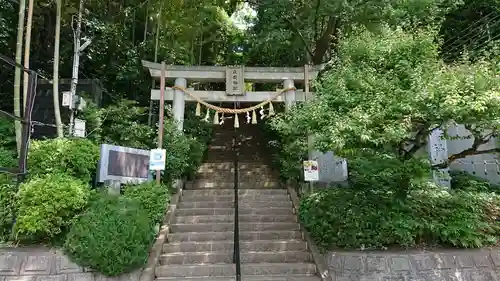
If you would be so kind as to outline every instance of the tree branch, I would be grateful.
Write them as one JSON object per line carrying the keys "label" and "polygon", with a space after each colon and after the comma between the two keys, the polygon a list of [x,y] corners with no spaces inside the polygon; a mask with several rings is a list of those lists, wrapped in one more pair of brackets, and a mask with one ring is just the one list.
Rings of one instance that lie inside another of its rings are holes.
{"label": "tree branch", "polygon": [[[316,41],[314,54],[313,59],[313,63],[316,64],[321,64],[324,56],[330,45],[330,38],[332,34],[336,32],[337,28],[337,18],[333,16],[330,16],[327,25],[321,37]],[[335,38],[336,41],[339,38]]]}
{"label": "tree branch", "polygon": [[317,3],[315,8],[315,12],[314,27],[314,37],[316,40],[318,33],[318,15],[321,2],[321,0],[317,0]]}
{"label": "tree branch", "polygon": [[314,57],[314,54],[307,41],[295,24],[289,19],[285,19],[290,25],[292,29],[299,37],[304,45],[307,51],[310,55],[312,57]]}
{"label": "tree branch", "polygon": [[486,154],[499,153],[500,153],[500,148],[491,148],[493,149],[483,150],[476,150],[468,149],[461,152],[457,154],[451,155],[446,162],[445,162],[438,164],[432,166],[433,169],[440,169],[448,167],[453,161],[469,156]]}
{"label": "tree branch", "polygon": [[487,154],[496,153],[500,153],[500,148],[494,148],[486,150],[478,150],[480,146],[485,144],[490,141],[494,134],[492,133],[487,135],[483,137],[476,137],[475,133],[479,133],[473,129],[472,130],[466,127],[470,131],[471,131],[475,137],[473,143],[471,147],[459,153],[449,156],[445,162],[438,164],[432,166],[432,168],[445,168],[449,166],[452,162],[458,159],[464,158],[468,156]]}

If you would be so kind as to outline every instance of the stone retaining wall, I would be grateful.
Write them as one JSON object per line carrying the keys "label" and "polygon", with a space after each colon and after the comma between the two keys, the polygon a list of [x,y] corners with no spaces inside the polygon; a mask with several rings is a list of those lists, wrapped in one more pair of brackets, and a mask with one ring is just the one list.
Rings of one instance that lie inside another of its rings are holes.
{"label": "stone retaining wall", "polygon": [[137,281],[139,278],[140,270],[133,273],[123,275],[119,277],[107,277],[83,268],[70,261],[61,251],[40,247],[24,247],[20,248],[0,248],[0,281]]}
{"label": "stone retaining wall", "polygon": [[500,280],[500,248],[491,250],[464,250],[425,252],[414,251],[404,252],[367,252],[349,252],[345,251],[329,252],[326,257],[332,281],[489,281]]}

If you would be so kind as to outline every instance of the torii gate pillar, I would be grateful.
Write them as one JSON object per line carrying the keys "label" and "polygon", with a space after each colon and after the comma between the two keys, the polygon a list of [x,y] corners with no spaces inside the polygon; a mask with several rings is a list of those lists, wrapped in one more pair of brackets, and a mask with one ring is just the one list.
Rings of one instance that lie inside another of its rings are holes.
{"label": "torii gate pillar", "polygon": [[[284,97],[285,101],[285,106],[286,110],[289,110],[294,104],[296,100],[296,91],[294,90],[292,91],[288,91],[287,94],[286,92]],[[286,79],[283,83],[284,89],[294,88],[294,80],[290,79]]]}
{"label": "torii gate pillar", "polygon": [[[174,90],[173,103],[173,116],[177,123],[177,127],[179,131],[183,132],[183,127],[185,108],[185,97],[183,92],[179,90]],[[176,78],[175,81],[175,86],[177,86],[183,88],[187,88],[187,80],[184,78]]]}

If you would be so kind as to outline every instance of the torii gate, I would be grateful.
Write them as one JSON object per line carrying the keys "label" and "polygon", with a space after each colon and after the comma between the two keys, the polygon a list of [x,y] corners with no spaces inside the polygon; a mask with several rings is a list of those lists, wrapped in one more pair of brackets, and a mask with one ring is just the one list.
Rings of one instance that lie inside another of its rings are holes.
{"label": "torii gate", "polygon": [[[269,104],[272,113],[272,102],[284,102],[287,110],[297,102],[303,102],[310,98],[309,87],[309,82],[317,77],[319,71],[323,69],[324,65],[297,67],[247,67],[239,65],[235,66],[191,66],[169,65],[165,67],[166,76],[165,80],[174,81],[174,87],[164,89],[164,101],[173,101],[173,114],[180,131],[183,129],[185,102],[198,102],[215,111],[221,113],[225,112],[224,109],[208,104],[211,103],[232,102]],[[334,156],[330,153],[324,154],[317,151],[310,151],[309,159],[317,159],[320,163],[320,170],[324,171],[325,181],[338,181],[347,179],[347,168],[344,160]],[[188,88],[188,82],[226,82],[226,91],[204,91]],[[280,91],[245,91],[245,82],[262,83],[282,83],[284,89]],[[148,69],[153,79],[162,80],[162,64],[142,60],[143,66]],[[151,89],[150,100],[160,100],[161,89]],[[306,89],[295,89],[295,83],[303,83]],[[252,123],[256,123],[255,110],[253,110]],[[239,126],[237,115],[235,121],[235,127]],[[238,113],[249,112],[247,108]],[[214,123],[217,119],[217,112],[214,117]],[[200,113],[197,107],[197,114]]]}
{"label": "torii gate", "polygon": [[[191,66],[169,65],[166,68],[166,80],[175,80],[174,87],[166,89],[164,99],[167,101],[173,101],[173,108],[174,116],[179,125],[179,129],[183,128],[183,119],[185,102],[197,102],[197,98],[208,103],[230,102],[253,103],[259,103],[268,100],[275,102],[284,102],[289,109],[295,102],[305,101],[308,90],[306,85],[305,91],[301,89],[295,89],[295,82],[302,83],[307,80],[314,80],[323,66],[314,66],[296,67],[292,68],[286,67],[255,67],[233,66]],[[278,96],[276,91],[245,91],[245,82],[264,83],[283,83],[284,89],[292,89]],[[226,91],[202,91],[188,88],[188,82],[226,82]],[[161,79],[161,64],[147,61],[142,61],[143,66],[149,69],[150,74],[153,79]],[[160,100],[160,89],[151,89],[151,100]]]}

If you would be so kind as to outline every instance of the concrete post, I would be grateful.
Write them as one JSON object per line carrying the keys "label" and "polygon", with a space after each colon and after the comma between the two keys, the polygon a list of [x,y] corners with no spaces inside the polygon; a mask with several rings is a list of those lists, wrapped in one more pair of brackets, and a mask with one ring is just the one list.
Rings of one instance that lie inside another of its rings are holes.
{"label": "concrete post", "polygon": [[[288,91],[288,92],[284,94],[286,108],[287,110],[291,108],[294,104],[296,99],[296,92],[295,90],[293,91]],[[291,79],[285,79],[283,83],[284,89],[292,88],[296,86],[294,86],[294,81]]]}
{"label": "concrete post", "polygon": [[[173,105],[173,112],[174,118],[177,122],[178,129],[182,132],[183,130],[183,126],[185,107],[185,93],[179,90],[175,90],[174,92]],[[187,88],[187,80],[184,78],[176,78],[175,82],[175,86],[181,87],[183,88]]]}

